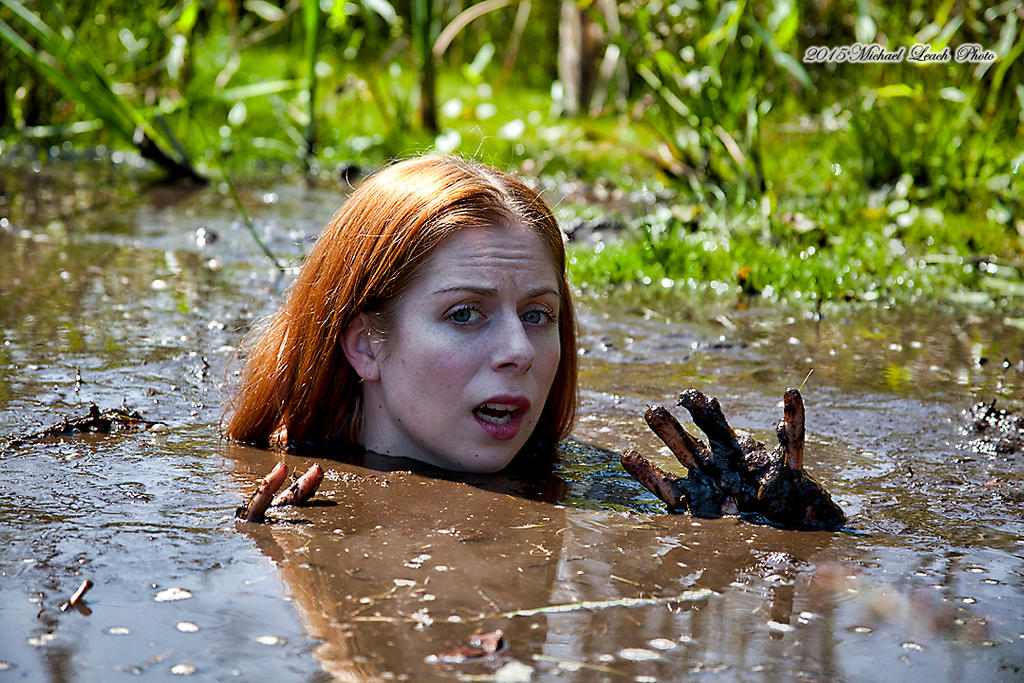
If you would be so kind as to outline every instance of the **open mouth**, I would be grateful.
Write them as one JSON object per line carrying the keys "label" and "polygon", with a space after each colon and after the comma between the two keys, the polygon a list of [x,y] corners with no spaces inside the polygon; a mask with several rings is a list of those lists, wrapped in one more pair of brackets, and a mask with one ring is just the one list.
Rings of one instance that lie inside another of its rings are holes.
{"label": "open mouth", "polygon": [[520,409],[518,405],[499,403],[484,403],[473,410],[474,414],[480,419],[491,424],[502,425],[510,423]]}

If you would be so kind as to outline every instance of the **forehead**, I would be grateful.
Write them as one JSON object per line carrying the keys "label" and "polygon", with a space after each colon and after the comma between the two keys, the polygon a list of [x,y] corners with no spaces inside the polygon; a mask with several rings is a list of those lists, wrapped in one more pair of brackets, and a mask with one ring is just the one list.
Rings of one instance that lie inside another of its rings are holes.
{"label": "forehead", "polygon": [[472,284],[475,278],[483,278],[493,283],[540,279],[544,282],[530,282],[531,285],[545,284],[557,288],[560,267],[556,267],[555,259],[540,236],[534,231],[520,224],[516,223],[511,225],[466,228],[446,238],[421,267],[416,280],[464,280],[466,284]]}

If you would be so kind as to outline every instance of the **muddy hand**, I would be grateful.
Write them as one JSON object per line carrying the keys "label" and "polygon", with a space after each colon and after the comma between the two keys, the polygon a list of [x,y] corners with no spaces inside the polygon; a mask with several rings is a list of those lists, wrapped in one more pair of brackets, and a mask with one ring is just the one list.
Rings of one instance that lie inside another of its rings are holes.
{"label": "muddy hand", "polygon": [[630,475],[666,503],[671,511],[687,511],[699,517],[715,517],[731,512],[751,514],[771,523],[802,529],[838,529],[846,523],[845,515],[821,485],[804,472],[804,408],[802,398],[797,389],[789,389],[784,396],[784,416],[776,431],[780,445],[769,453],[764,444],[749,437],[739,437],[729,425],[717,401],[694,389],[688,389],[680,395],[679,404],[687,409],[696,425],[708,436],[708,445],[689,434],[664,407],[649,409],[644,417],[648,424],[687,470],[686,477],[676,477],[655,466],[631,449],[622,455],[622,465]]}
{"label": "muddy hand", "polygon": [[271,504],[273,506],[298,505],[311,498],[324,478],[323,470],[318,464],[314,464],[285,491],[274,498]]}
{"label": "muddy hand", "polygon": [[687,470],[687,477],[674,476],[651,463],[632,448],[622,455],[621,462],[625,470],[635,479],[668,505],[670,511],[688,511],[697,516],[711,518],[721,516],[725,507],[727,512],[730,500],[722,491],[714,479],[704,472],[714,469],[711,452],[705,444],[691,436],[663,406],[646,410],[645,419],[650,427],[669,448],[676,458]]}
{"label": "muddy hand", "polygon": [[246,521],[256,521],[261,520],[274,495],[287,479],[288,471],[287,465],[282,462],[278,462],[273,469],[258,485],[246,504],[236,509],[236,518]]}
{"label": "muddy hand", "polygon": [[274,495],[286,481],[288,474],[288,466],[279,461],[268,475],[260,482],[247,503],[236,510],[236,517],[244,521],[261,521],[267,508],[271,506],[298,505],[311,498],[322,481],[324,476],[322,468],[317,464],[312,465],[307,472],[283,492],[275,497]]}

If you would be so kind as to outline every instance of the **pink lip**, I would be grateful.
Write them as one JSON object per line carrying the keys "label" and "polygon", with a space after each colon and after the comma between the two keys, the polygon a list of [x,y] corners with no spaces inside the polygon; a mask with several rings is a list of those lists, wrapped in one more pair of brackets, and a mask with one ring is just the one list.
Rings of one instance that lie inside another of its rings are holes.
{"label": "pink lip", "polygon": [[489,398],[479,404],[490,403],[513,405],[519,408],[512,415],[508,423],[504,424],[497,424],[483,420],[473,412],[473,417],[484,432],[492,438],[503,441],[513,439],[519,432],[526,414],[530,410],[531,402],[523,396],[516,396],[502,395]]}

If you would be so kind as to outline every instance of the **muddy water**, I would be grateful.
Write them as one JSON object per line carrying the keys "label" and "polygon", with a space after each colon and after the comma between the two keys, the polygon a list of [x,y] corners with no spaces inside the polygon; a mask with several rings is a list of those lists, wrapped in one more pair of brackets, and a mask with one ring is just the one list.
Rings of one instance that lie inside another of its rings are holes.
{"label": "muddy water", "polygon": [[[1021,312],[965,310],[949,306],[833,312],[821,320],[779,309],[742,308],[729,301],[696,307],[650,291],[581,299],[581,420],[555,459],[538,459],[495,477],[456,477],[341,451],[315,458],[328,472],[315,505],[278,514],[271,524],[235,524],[232,511],[277,455],[220,441],[218,425],[240,338],[277,300],[289,277],[273,273],[217,188],[189,194],[150,189],[130,173],[78,168],[70,172],[8,171],[4,176],[0,255],[0,433],[32,431],[96,403],[105,409],[126,403],[171,426],[168,434],[87,435],[27,444],[0,456],[0,679],[66,681],[190,676],[203,680],[670,680],[699,675],[721,680],[827,679],[832,680],[1014,680],[1024,664],[1024,454],[974,441],[964,411],[983,399],[1019,411],[1024,403],[1024,333],[1003,321]],[[727,518],[707,521],[671,514],[621,472],[614,452],[633,445],[667,468],[674,465],[640,418],[646,403],[666,402],[688,385],[718,396],[735,427],[767,441],[781,413],[780,395],[814,369],[806,385],[809,470],[832,491],[851,519],[846,533],[798,533]],[[297,261],[339,200],[331,188],[266,184],[246,193],[260,233],[275,252]],[[505,635],[497,654],[458,663],[445,659],[459,641],[498,629]],[[95,582],[82,609],[60,607],[85,577]],[[301,469],[314,459],[289,455],[288,464]]]}

